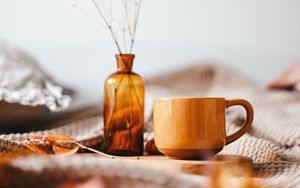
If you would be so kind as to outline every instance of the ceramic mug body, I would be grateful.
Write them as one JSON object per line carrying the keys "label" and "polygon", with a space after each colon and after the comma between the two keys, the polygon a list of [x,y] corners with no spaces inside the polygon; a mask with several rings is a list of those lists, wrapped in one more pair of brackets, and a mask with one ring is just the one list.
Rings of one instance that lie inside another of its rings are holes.
{"label": "ceramic mug body", "polygon": [[[221,151],[225,145],[230,143],[244,134],[251,126],[253,119],[253,109],[250,103],[241,99],[227,100],[224,98],[163,98],[163,99],[154,99],[154,138],[157,148],[165,155],[173,158],[182,159],[203,159],[211,157]],[[226,108],[233,105],[240,105],[244,106],[247,112],[247,119],[241,130],[234,134],[226,138],[225,125]]]}

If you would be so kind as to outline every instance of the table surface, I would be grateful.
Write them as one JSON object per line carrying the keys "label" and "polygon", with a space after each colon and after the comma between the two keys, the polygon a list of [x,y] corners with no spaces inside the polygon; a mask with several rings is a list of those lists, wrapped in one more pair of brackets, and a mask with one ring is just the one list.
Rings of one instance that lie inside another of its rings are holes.
{"label": "table surface", "polygon": [[[253,166],[253,162],[251,158],[246,157],[237,155],[217,155],[210,160],[178,160],[169,158],[164,156],[146,155],[139,157],[115,157],[114,160],[122,161],[126,161],[126,163],[131,163],[134,165],[141,165],[146,167],[155,168],[166,171],[171,172],[177,172],[198,175],[211,175],[212,169],[230,170],[233,174],[233,175],[240,176],[246,173],[252,173]],[[91,154],[86,154],[89,155]]]}

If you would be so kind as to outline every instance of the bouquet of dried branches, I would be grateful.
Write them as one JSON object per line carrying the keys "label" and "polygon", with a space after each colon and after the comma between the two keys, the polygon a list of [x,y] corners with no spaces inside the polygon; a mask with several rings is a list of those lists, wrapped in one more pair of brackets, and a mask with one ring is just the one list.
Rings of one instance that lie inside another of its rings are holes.
{"label": "bouquet of dried branches", "polygon": [[[101,25],[106,27],[111,35],[116,46],[118,50],[119,54],[131,54],[134,46],[139,15],[141,7],[141,0],[90,0],[91,5],[95,8],[99,17],[91,16],[81,3],[77,0],[73,0],[71,5],[82,13],[90,18],[94,21]],[[101,20],[98,19],[101,18]]]}

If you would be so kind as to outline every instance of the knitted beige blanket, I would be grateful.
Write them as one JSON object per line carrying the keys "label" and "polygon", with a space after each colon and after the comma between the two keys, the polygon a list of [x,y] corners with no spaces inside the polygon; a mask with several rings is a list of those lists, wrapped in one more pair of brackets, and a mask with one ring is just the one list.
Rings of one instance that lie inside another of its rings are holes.
{"label": "knitted beige blanket", "polygon": [[[236,154],[250,157],[254,160],[255,181],[274,187],[300,187],[300,93],[284,91],[266,91],[242,76],[220,66],[212,65],[200,65],[191,68],[153,78],[147,79],[146,100],[146,107],[145,111],[146,119],[145,130],[151,134],[145,134],[145,142],[151,138],[152,124],[152,100],[157,97],[194,96],[192,97],[216,96],[228,98],[243,98],[248,100],[253,104],[255,111],[254,124],[249,132],[233,143],[225,147],[221,153],[226,154]],[[86,159],[75,156],[71,159],[55,159],[47,160],[38,158],[34,159],[22,158],[10,161],[11,165],[22,171],[29,171],[37,177],[27,184],[37,188],[41,181],[46,185],[54,185],[46,183],[47,179],[53,183],[63,176],[62,173],[54,173],[61,169],[72,168],[74,173],[79,177],[83,177],[82,170],[87,174],[103,174],[103,168],[107,165],[106,176],[111,178],[114,170],[118,171],[117,165],[106,160],[103,164],[97,159]],[[42,134],[56,133],[75,137],[78,141],[88,146],[102,145],[102,120],[100,111],[98,107],[93,107],[70,113],[48,125],[58,127],[37,133]],[[154,171],[146,171],[149,177],[160,176],[160,181],[145,178],[140,168],[134,169],[125,165],[129,173],[122,174],[123,179],[126,175],[128,186],[137,181],[141,185],[150,185],[160,187],[197,187],[202,179],[194,175],[165,174]],[[25,155],[29,150],[19,141],[33,133],[0,135],[0,158],[10,158],[12,154]],[[244,121],[243,110],[232,108],[227,112],[227,134],[233,133]],[[44,168],[35,166],[33,161],[44,160]],[[2,183],[0,167],[0,187],[7,185]],[[51,178],[43,178],[47,173],[51,174]],[[173,183],[168,183],[171,177]],[[97,169],[91,167],[96,165]]]}

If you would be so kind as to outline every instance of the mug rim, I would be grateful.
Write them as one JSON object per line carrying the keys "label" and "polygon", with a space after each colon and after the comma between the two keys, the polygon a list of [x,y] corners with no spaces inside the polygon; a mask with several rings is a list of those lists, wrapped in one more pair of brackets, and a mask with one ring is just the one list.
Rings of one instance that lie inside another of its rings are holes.
{"label": "mug rim", "polygon": [[164,97],[162,98],[155,98],[154,101],[166,101],[181,100],[213,100],[211,99],[216,100],[216,99],[219,100],[221,99],[224,100],[226,99],[223,97]]}

